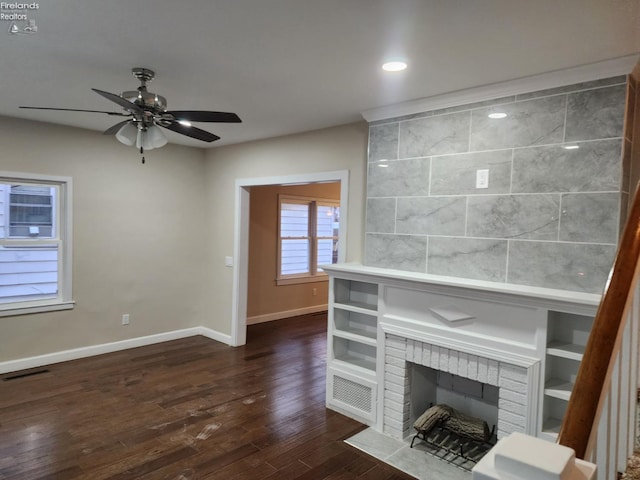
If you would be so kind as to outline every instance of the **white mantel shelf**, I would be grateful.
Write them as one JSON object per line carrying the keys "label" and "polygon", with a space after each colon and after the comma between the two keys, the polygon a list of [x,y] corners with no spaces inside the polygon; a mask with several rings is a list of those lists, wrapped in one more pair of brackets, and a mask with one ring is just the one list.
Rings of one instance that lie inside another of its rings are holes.
{"label": "white mantel shelf", "polygon": [[379,283],[417,289],[428,286],[430,291],[440,293],[455,294],[469,298],[473,298],[496,301],[502,303],[516,303],[520,305],[561,311],[570,308],[573,312],[593,315],[601,300],[601,295],[588,293],[529,286],[434,275],[375,267],[370,267],[355,263],[341,263],[343,264],[323,265],[322,269],[331,275],[336,274],[342,277],[352,274],[369,276]]}

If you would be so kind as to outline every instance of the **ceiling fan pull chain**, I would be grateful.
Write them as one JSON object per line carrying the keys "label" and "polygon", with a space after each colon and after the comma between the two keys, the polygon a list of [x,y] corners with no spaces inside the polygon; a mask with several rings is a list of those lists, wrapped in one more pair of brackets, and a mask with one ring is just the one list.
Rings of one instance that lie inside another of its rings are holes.
{"label": "ceiling fan pull chain", "polygon": [[144,149],[141,145],[140,149],[140,153],[142,156],[142,164],[145,164]]}

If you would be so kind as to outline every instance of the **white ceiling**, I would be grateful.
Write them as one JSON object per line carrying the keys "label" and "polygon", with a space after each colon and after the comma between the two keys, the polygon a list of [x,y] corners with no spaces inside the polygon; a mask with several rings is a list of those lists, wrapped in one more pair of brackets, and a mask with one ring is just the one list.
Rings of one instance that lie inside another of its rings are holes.
{"label": "white ceiling", "polygon": [[[628,55],[640,52],[640,0],[161,0],[39,0],[39,8],[27,14],[37,22],[37,34],[9,34],[10,21],[0,20],[0,114],[104,131],[119,119],[99,114],[18,110],[19,105],[106,110],[118,110],[117,106],[91,91],[91,87],[116,93],[139,86],[130,72],[132,67],[146,67],[157,71],[149,90],[167,97],[169,110],[201,109],[237,112],[243,124],[198,124],[223,138],[211,145],[169,132],[170,142],[202,147],[217,146],[338,125],[362,119],[360,112],[373,108]],[[399,74],[384,74],[379,68],[383,60],[394,55],[408,58],[409,70]]]}

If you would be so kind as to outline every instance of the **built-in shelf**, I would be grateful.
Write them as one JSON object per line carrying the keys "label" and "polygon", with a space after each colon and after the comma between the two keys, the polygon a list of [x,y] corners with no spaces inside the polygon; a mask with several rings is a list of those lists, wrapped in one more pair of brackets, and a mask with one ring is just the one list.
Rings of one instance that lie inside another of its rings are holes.
{"label": "built-in shelf", "polygon": [[340,335],[349,334],[356,335],[352,339],[356,340],[361,336],[361,341],[375,345],[377,337],[377,316],[370,311],[365,311],[350,309],[346,309],[336,306],[332,309],[333,317],[332,326],[335,333]]}
{"label": "built-in shelf", "polygon": [[351,301],[347,303],[343,302],[333,304],[334,308],[338,308],[356,312],[363,313],[371,314],[376,312],[376,307],[366,303],[362,302]]}
{"label": "built-in shelf", "polygon": [[329,348],[327,386],[327,406],[336,409],[342,413],[365,423],[372,424],[376,422],[377,383],[378,307],[378,284],[359,280],[357,276],[349,275],[345,279],[330,273],[330,294],[328,340]]}
{"label": "built-in shelf", "polygon": [[574,384],[571,382],[566,381],[562,379],[552,378],[545,383],[544,394],[548,396],[563,400],[569,400]]}
{"label": "built-in shelf", "polygon": [[367,310],[377,310],[378,298],[378,285],[373,283],[338,278],[334,278],[334,289],[333,293],[335,304],[347,307],[355,307]]}
{"label": "built-in shelf", "polygon": [[[337,337],[371,346],[376,348],[377,342],[375,335],[373,336],[358,334],[352,332],[340,330],[334,330],[333,335]],[[362,332],[365,333],[370,333],[368,332]]]}
{"label": "built-in shelf", "polygon": [[568,402],[564,399],[560,399],[545,395],[543,403],[543,418],[541,435],[548,440],[555,441],[559,433],[562,423],[562,419],[565,415],[567,404]]}
{"label": "built-in shelf", "polygon": [[578,369],[583,358],[587,341],[593,324],[593,317],[584,315],[557,311],[548,311],[545,365],[545,380],[543,394],[543,401],[541,435],[551,440],[557,437],[574,384]]}
{"label": "built-in shelf", "polygon": [[561,341],[550,341],[547,346],[547,355],[550,355],[569,359],[579,361],[581,361],[583,357],[585,349],[584,345],[573,344]]}
{"label": "built-in shelf", "polygon": [[351,355],[345,354],[335,358],[333,362],[333,366],[334,366],[353,371],[352,367],[356,367],[355,373],[357,373],[357,369],[361,369],[365,371],[361,373],[375,374],[376,366],[376,362],[369,359],[362,358]]}
{"label": "built-in shelf", "polygon": [[562,420],[554,417],[550,417],[544,420],[543,428],[544,432],[548,434],[559,434],[560,429],[562,424]]}
{"label": "built-in shelf", "polygon": [[372,342],[369,338],[343,332],[339,332],[333,331],[333,347],[334,359],[356,366],[369,369],[375,372],[377,351],[376,346],[376,342]]}

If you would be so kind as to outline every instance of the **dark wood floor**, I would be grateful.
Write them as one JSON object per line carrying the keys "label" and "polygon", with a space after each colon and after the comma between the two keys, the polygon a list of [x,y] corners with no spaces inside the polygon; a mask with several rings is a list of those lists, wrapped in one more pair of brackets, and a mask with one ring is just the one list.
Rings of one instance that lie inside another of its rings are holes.
{"label": "dark wood floor", "polygon": [[360,431],[363,425],[325,408],[326,315],[312,315],[249,327],[247,346],[234,349],[203,337],[195,337],[49,366],[46,373],[10,379],[14,374],[4,375],[0,381],[0,480],[67,479],[151,479],[174,480],[216,479],[341,479],[398,480],[412,478],[346,445],[342,440]]}

